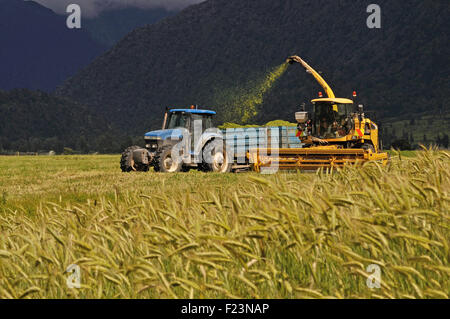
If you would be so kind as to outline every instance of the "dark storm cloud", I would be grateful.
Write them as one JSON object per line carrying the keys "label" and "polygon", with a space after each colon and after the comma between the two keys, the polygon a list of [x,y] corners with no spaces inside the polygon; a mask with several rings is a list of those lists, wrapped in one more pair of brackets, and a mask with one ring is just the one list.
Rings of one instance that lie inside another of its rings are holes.
{"label": "dark storm cloud", "polygon": [[178,10],[193,4],[199,3],[206,0],[32,0],[53,10],[58,13],[65,13],[68,4],[76,4],[80,5],[83,14],[90,16],[94,16],[102,11],[110,9],[130,6],[147,9],[150,8],[165,8],[169,10]]}

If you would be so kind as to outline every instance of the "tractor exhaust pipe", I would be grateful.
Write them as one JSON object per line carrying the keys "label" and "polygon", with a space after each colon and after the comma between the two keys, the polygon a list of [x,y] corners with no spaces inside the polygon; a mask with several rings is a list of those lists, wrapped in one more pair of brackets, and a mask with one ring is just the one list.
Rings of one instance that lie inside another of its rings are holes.
{"label": "tractor exhaust pipe", "polygon": [[166,126],[168,117],[169,108],[167,106],[166,108],[164,118],[162,128],[162,130],[164,130]]}

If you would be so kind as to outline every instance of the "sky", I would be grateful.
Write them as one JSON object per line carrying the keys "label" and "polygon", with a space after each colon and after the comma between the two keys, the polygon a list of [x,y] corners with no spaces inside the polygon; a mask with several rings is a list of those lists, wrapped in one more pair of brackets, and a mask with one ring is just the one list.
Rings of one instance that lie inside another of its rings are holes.
{"label": "sky", "polygon": [[49,8],[60,14],[66,13],[66,9],[69,4],[76,4],[80,5],[83,14],[90,17],[95,16],[101,12],[113,8],[125,7],[129,6],[147,9],[152,8],[165,8],[169,10],[177,10],[182,9],[190,5],[206,1],[204,0],[33,0],[48,8]]}

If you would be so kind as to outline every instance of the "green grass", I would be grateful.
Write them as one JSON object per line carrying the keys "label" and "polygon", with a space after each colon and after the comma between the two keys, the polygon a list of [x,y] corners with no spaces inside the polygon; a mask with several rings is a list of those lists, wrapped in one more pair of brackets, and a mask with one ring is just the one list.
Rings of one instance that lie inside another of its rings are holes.
{"label": "green grass", "polygon": [[419,152],[417,151],[403,151],[391,150],[387,150],[389,151],[385,151],[391,156],[395,156],[406,157],[415,157],[417,156]]}
{"label": "green grass", "polygon": [[[0,298],[322,298],[448,298],[450,293],[449,280],[449,216],[450,152],[420,151],[409,157],[404,153],[392,155],[392,162],[385,167],[370,162],[362,168],[350,168],[331,174],[280,173],[275,175],[241,174],[210,174],[195,172],[174,174],[146,173],[122,174],[118,168],[119,156],[0,157]],[[366,284],[367,268],[371,263],[381,266],[382,289],[369,289]],[[69,289],[66,284],[68,274],[64,272],[71,263],[81,267],[81,289]]]}

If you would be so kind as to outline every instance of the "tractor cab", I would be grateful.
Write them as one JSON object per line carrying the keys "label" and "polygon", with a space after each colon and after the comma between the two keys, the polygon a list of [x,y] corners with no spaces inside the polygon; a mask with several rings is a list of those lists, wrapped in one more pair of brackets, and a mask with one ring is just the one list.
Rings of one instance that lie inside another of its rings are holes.
{"label": "tractor cab", "polygon": [[173,109],[169,110],[166,116],[167,120],[165,121],[163,129],[168,130],[179,128],[185,128],[192,132],[195,125],[201,125],[202,129],[202,132],[208,129],[213,127],[212,118],[217,112],[207,110],[191,109]]}

